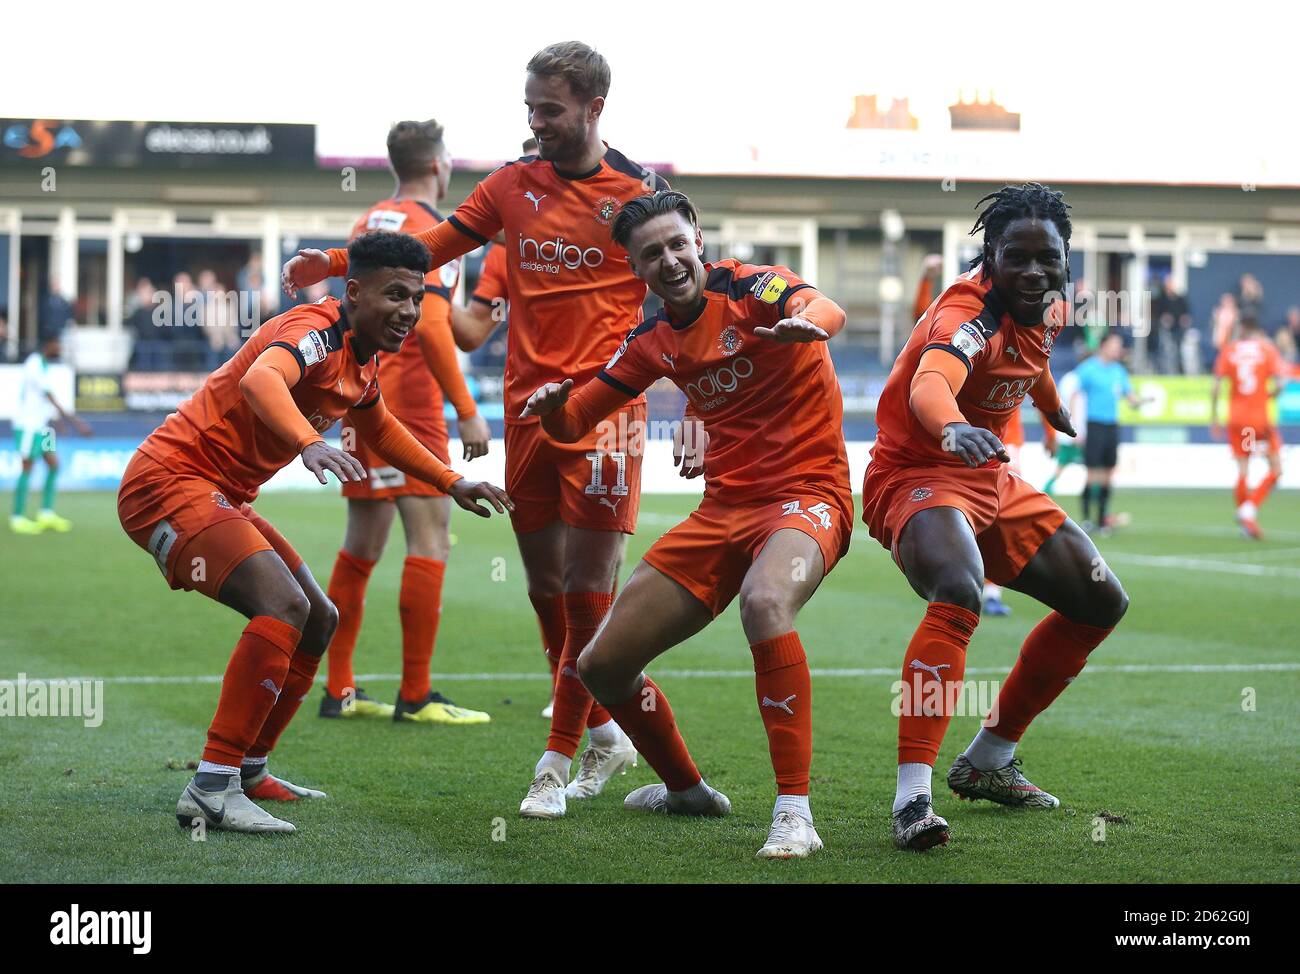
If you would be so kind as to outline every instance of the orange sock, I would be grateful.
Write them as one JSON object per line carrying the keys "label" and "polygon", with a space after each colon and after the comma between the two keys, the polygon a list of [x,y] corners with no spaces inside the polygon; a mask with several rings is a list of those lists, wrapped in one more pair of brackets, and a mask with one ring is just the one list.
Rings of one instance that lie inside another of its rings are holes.
{"label": "orange sock", "polygon": [[1279,480],[1281,475],[1270,472],[1264,478],[1261,482],[1250,495],[1249,500],[1259,507],[1265,500]]}
{"label": "orange sock", "polygon": [[1055,611],[1044,618],[1026,638],[1017,661],[1002,687],[997,700],[996,723],[987,725],[999,738],[1018,742],[1031,721],[1057,698],[1083,668],[1090,652],[1108,636],[1112,630],[1072,622]]}
{"label": "orange sock", "polygon": [[1243,476],[1239,476],[1236,482],[1234,492],[1235,503],[1238,508],[1248,499],[1249,495],[1248,480]]}
{"label": "orange sock", "polygon": [[407,555],[404,565],[399,596],[399,609],[402,626],[402,678],[399,692],[401,699],[409,703],[422,702],[430,693],[430,668],[441,611],[441,593],[446,563],[437,560]]}
{"label": "orange sock", "polygon": [[551,671],[553,683],[558,670],[563,652],[566,633],[563,596],[535,596],[530,593],[530,598],[536,614],[541,632],[544,653]]}
{"label": "orange sock", "polygon": [[812,746],[812,713],[811,680],[805,653],[797,632],[792,632],[751,645],[756,676],[755,685],[759,711],[767,732],[770,754],[776,778],[778,794],[808,795]]}
{"label": "orange sock", "polygon": [[320,663],[320,658],[296,649],[289,661],[288,670],[279,697],[268,715],[254,744],[247,752],[247,757],[266,757],[274,748],[278,740],[309,693]]}
{"label": "orange sock", "polygon": [[909,643],[903,666],[903,706],[899,721],[899,763],[920,763],[933,766],[952,715],[953,705],[964,675],[966,649],[980,617],[975,613],[954,604],[931,602],[920,625]]}
{"label": "orange sock", "polygon": [[[584,725],[589,725],[593,700],[577,673],[577,658],[592,638],[612,603],[612,595],[608,592],[567,593],[563,596],[566,621],[566,636],[563,655],[555,684],[555,701],[547,749],[573,758],[576,753]],[[596,726],[609,720],[609,713],[602,708],[602,718]]]}
{"label": "orange sock", "polygon": [[375,562],[359,558],[344,550],[339,550],[328,587],[327,594],[338,610],[339,623],[327,651],[328,667],[327,687],[331,696],[341,699],[349,688],[355,688],[355,677],[353,671],[353,655],[362,620],[366,588]]}
{"label": "orange sock", "polygon": [[671,708],[666,697],[647,675],[640,690],[623,703],[608,705],[609,712],[631,739],[639,752],[657,773],[669,790],[684,791],[698,784],[702,779],[677,728]]}
{"label": "orange sock", "polygon": [[238,767],[254,742],[277,701],[285,682],[290,659],[301,637],[300,630],[271,616],[256,616],[247,625],[235,647],[223,677],[218,706],[209,730],[202,759],[213,763]]}

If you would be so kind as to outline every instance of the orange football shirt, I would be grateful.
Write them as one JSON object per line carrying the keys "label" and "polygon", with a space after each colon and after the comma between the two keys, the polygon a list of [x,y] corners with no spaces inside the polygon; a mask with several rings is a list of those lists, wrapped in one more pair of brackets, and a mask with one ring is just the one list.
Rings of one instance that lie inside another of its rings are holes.
{"label": "orange football shirt", "polygon": [[[388,408],[409,430],[425,439],[445,435],[443,387],[431,370],[421,348],[420,336],[417,332],[395,353],[379,353],[380,375]],[[425,294],[421,306],[421,317],[416,329],[439,329],[443,355],[447,358],[444,379],[453,385],[450,396],[460,415],[472,415],[475,411],[474,403],[465,386],[455,354],[450,318],[451,300],[459,279],[460,260],[454,259],[434,268],[425,277]],[[409,199],[390,198],[374,205],[355,223],[350,240],[372,230],[416,234],[439,225],[443,218],[434,208],[423,202]]]}
{"label": "orange football shirt", "polygon": [[1263,336],[1232,341],[1224,345],[1216,361],[1215,375],[1227,378],[1231,388],[1228,420],[1229,426],[1266,428],[1272,425],[1269,415],[1269,376],[1282,376],[1284,367],[1280,354],[1271,340]]}
{"label": "orange football shirt", "polygon": [[890,372],[877,407],[878,438],[871,454],[871,463],[899,466],[966,466],[958,455],[942,450],[940,441],[924,428],[910,406],[911,382],[924,351],[941,348],[967,364],[967,379],[954,398],[969,424],[987,429],[1003,439],[1010,419],[1047,368],[1051,349],[1066,310],[1063,303],[1052,308],[1043,325],[1018,325],[1004,309],[990,279],[982,277],[978,266],[948,286],[921,316]]}
{"label": "orange football shirt", "polygon": [[496,300],[508,300],[507,265],[505,247],[493,243],[489,248],[483,261],[480,274],[471,299],[492,306]]}
{"label": "orange football shirt", "polygon": [[710,437],[705,457],[706,494],[728,502],[776,499],[788,492],[820,483],[852,505],[848,461],[842,433],[842,400],[837,377],[825,342],[781,343],[753,335],[755,326],[769,327],[787,316],[786,304],[795,293],[809,302],[820,295],[786,267],[746,265],[732,258],[705,265],[704,306],[692,321],[674,321],[665,309],[631,331],[607,365],[596,374],[599,380],[633,398],[665,375],[686,394],[690,411],[702,421]]}
{"label": "orange football shirt", "polygon": [[296,447],[277,436],[256,415],[240,391],[240,381],[263,351],[274,344],[292,351],[303,371],[301,380],[289,390],[298,409],[318,432],[324,433],[350,409],[371,407],[380,400],[376,357],[360,363],[354,355],[345,311],[337,299],[325,298],[314,304],[297,306],[259,326],[235,356],[206,378],[202,386],[141,444],[139,450],[170,471],[196,475],[221,486],[234,506],[254,500],[261,485],[299,456]]}
{"label": "orange football shirt", "polygon": [[[504,382],[506,423],[535,423],[536,418],[518,419],[529,395],[546,382],[569,377],[581,384],[595,375],[621,343],[630,320],[639,322],[647,286],[632,274],[624,249],[613,244],[609,227],[624,202],[668,185],[662,178],[627,159],[623,154],[610,147],[590,173],[565,174],[537,156],[527,156],[498,168],[478,184],[467,200],[448,217],[448,223],[480,245],[504,230],[510,315]],[[459,255],[432,248],[435,263]]]}

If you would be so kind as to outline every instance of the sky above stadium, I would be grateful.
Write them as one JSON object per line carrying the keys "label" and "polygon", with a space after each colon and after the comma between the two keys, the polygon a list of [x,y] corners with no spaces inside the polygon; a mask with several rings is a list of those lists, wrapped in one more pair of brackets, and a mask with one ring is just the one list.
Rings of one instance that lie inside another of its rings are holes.
{"label": "sky above stadium", "polygon": [[861,5],[823,2],[672,5],[484,2],[435,3],[162,3],[149,1],[77,10],[75,21],[52,30],[47,8],[25,3],[5,13],[9,36],[27,40],[6,50],[7,83],[0,114],[15,117],[316,123],[320,155],[382,156],[386,126],[401,117],[435,117],[445,124],[452,153],[463,160],[512,158],[528,133],[522,98],[523,67],[533,51],[555,40],[578,38],[596,46],[611,62],[614,80],[601,129],[608,141],[645,162],[673,162],[713,148],[730,151],[781,141],[796,168],[801,150],[816,158],[816,134],[842,131],[857,93],[908,98],[923,132],[940,138],[948,131],[947,106],[960,95],[993,94],[1010,110],[1022,113],[1022,136],[1104,159],[1161,152],[1211,152],[1227,157],[1294,152],[1295,41],[1300,15],[1293,6],[1241,0],[1203,17],[1196,3],[1165,10],[1130,0],[1016,7],[970,3]]}

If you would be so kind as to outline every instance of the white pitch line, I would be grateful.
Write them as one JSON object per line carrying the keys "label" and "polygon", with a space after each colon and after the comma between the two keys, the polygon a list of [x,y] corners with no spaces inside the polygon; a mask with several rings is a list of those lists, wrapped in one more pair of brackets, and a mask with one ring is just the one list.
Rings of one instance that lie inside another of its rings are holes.
{"label": "white pitch line", "polygon": [[[1084,674],[1138,674],[1272,672],[1300,672],[1300,663],[1280,662],[1247,664],[1103,664],[1088,666]],[[159,676],[142,676],[42,678],[27,676],[27,682],[99,682],[117,685],[171,685],[220,684],[222,675]],[[548,681],[553,678],[546,672],[521,673],[468,673],[431,675],[432,682],[483,682]],[[670,679],[753,678],[753,669],[707,670],[655,669],[654,675]],[[811,675],[820,678],[863,678],[897,676],[901,673],[898,667],[878,668],[812,668]],[[355,677],[358,683],[400,681],[400,674],[362,674]],[[990,675],[1005,674],[1009,669],[1005,667],[966,667],[966,675]]]}
{"label": "white pitch line", "polygon": [[1115,552],[1102,555],[1107,560],[1122,564],[1149,567],[1177,568],[1214,573],[1271,577],[1300,578],[1300,568],[1289,566],[1261,565],[1243,562],[1235,562],[1193,557],[1144,555],[1132,553]]}

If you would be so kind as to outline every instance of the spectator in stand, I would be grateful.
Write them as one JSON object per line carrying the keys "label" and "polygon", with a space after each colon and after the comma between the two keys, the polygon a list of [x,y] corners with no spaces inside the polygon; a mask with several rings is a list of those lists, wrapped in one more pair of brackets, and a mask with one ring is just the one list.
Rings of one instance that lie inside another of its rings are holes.
{"label": "spectator in stand", "polygon": [[240,294],[241,340],[245,339],[262,322],[279,313],[279,288],[267,289],[261,253],[253,253],[236,277],[236,285]]}
{"label": "spectator in stand", "polygon": [[1191,325],[1192,318],[1186,297],[1178,292],[1170,275],[1166,275],[1163,280],[1161,290],[1153,302],[1152,313],[1156,350],[1156,364],[1159,371],[1165,374],[1176,374],[1180,372],[1180,352],[1187,332]]}
{"label": "spectator in stand", "polygon": [[240,344],[237,309],[231,306],[230,293],[226,291],[212,270],[206,269],[201,271],[197,283],[201,296],[203,312],[202,316],[203,334],[209,350],[207,364],[208,370],[215,370],[234,354]]}
{"label": "spectator in stand", "polygon": [[1235,294],[1224,292],[1211,315],[1211,348],[1206,353],[1212,358],[1216,357],[1220,348],[1227,342],[1231,340],[1242,315]]}
{"label": "spectator in stand", "polygon": [[1236,300],[1240,319],[1251,318],[1262,324],[1265,320],[1264,292],[1262,286],[1256,277],[1249,273],[1245,273],[1240,276]]}
{"label": "spectator in stand", "polygon": [[67,327],[73,323],[73,303],[63,296],[58,278],[51,277],[47,296],[41,305],[41,313],[38,323],[38,339],[42,343],[48,340],[60,338]]}
{"label": "spectator in stand", "polygon": [[1291,365],[1300,365],[1300,306],[1293,306],[1287,309],[1286,319],[1275,335],[1275,343],[1285,362]]}
{"label": "spectator in stand", "polygon": [[918,321],[941,290],[942,258],[940,254],[929,254],[923,260],[922,274],[914,301],[912,320],[913,325]]}

